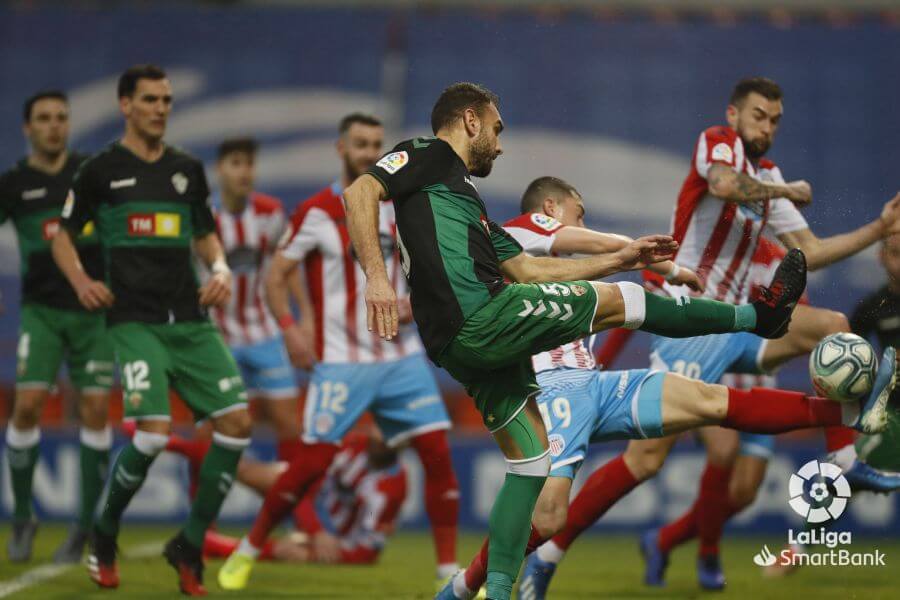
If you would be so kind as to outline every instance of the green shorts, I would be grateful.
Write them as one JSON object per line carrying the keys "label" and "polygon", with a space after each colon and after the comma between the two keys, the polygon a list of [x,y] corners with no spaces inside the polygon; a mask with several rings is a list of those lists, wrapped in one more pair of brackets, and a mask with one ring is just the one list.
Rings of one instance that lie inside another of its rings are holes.
{"label": "green shorts", "polygon": [[110,327],[109,332],[122,373],[124,414],[126,418],[170,418],[169,391],[170,386],[176,390],[198,420],[221,415],[247,406],[247,394],[235,362],[216,327],[210,321],[194,321],[171,324],[148,324],[136,322],[121,323]]}
{"label": "green shorts", "polygon": [[588,336],[596,312],[597,296],[593,286],[587,281],[533,284],[510,284],[487,304],[467,319],[455,337],[439,356],[437,362],[462,384],[474,399],[488,429],[493,432],[502,428],[519,412],[529,397],[539,392],[531,360],[533,355]]}
{"label": "green shorts", "polygon": [[885,430],[878,434],[857,436],[856,447],[859,458],[874,468],[894,472],[900,471],[900,419],[892,415]]}
{"label": "green shorts", "polygon": [[106,392],[112,386],[114,369],[112,348],[107,336],[104,314],[60,309],[38,304],[24,304],[21,308],[19,339],[17,349],[17,388],[47,388],[55,383],[60,365],[65,357],[71,383],[82,392]]}

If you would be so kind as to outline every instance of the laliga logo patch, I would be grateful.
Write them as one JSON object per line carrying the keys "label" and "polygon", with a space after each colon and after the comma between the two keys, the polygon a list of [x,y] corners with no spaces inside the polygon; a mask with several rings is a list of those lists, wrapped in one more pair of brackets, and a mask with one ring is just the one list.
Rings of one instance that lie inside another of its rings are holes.
{"label": "laliga logo patch", "polygon": [[188,185],[188,179],[182,172],[177,172],[172,176],[171,181],[174,187],[178,194],[184,194],[187,189]]}
{"label": "laliga logo patch", "polygon": [[407,151],[400,151],[386,155],[375,164],[390,174],[394,174],[406,165],[409,159]]}
{"label": "laliga logo patch", "polygon": [[554,231],[562,226],[560,222],[549,216],[538,213],[532,213],[531,220],[535,225],[547,231]]}
{"label": "laliga logo patch", "polygon": [[548,438],[549,447],[551,456],[557,457],[565,450],[566,444],[564,439],[561,435],[557,434],[551,434]]}
{"label": "laliga logo patch", "polygon": [[805,518],[808,523],[821,523],[838,518],[845,510],[851,494],[850,486],[839,467],[833,464],[812,460],[802,466],[796,473],[792,474],[789,482],[790,506],[798,514]]}
{"label": "laliga logo patch", "polygon": [[716,145],[713,149],[711,155],[711,160],[732,163],[734,158],[732,147],[723,142]]}

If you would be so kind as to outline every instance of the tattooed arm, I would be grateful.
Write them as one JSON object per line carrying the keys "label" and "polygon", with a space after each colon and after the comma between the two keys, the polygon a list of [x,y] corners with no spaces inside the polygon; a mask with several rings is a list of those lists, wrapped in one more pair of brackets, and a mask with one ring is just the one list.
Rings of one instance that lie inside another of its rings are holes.
{"label": "tattooed arm", "polygon": [[782,197],[792,201],[798,205],[804,205],[810,203],[812,198],[811,187],[807,182],[800,180],[787,183],[762,182],[756,180],[744,173],[738,173],[728,166],[721,164],[712,164],[709,169],[707,177],[710,193],[714,196],[728,202],[743,203],[748,203]]}

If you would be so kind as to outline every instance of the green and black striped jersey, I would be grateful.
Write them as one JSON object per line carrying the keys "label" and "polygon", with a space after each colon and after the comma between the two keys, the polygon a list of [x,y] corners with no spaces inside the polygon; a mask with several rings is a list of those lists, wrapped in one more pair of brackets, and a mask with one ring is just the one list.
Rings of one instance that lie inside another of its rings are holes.
{"label": "green and black striped jersey", "polygon": [[[53,175],[29,166],[27,158],[23,158],[11,169],[0,175],[0,224],[10,218],[16,230],[20,255],[20,269],[22,280],[22,300],[24,304],[35,303],[61,309],[83,310],[74,291],[54,262],[51,254],[50,243],[59,226],[61,212],[76,170],[85,159],[84,155],[70,153],[62,170]],[[84,268],[93,277],[102,277],[103,271],[102,253],[92,222],[85,222],[75,240]]]}
{"label": "green and black striped jersey", "polygon": [[75,176],[71,194],[64,207],[62,225],[70,231],[80,231],[88,221],[94,221],[105,255],[106,281],[115,297],[114,305],[107,311],[107,323],[112,324],[128,321],[155,323],[188,321],[206,319],[206,312],[198,303],[198,280],[193,266],[191,245],[193,239],[215,231],[215,222],[208,203],[209,191],[202,163],[187,153],[168,146],[161,157],[152,163],[144,161],[116,141],[85,161]]}
{"label": "green and black striped jersey", "polygon": [[429,355],[434,360],[456,334],[467,318],[490,301],[506,284],[498,264],[521,253],[522,247],[498,225],[488,218],[486,208],[464,163],[449,144],[437,138],[427,137],[402,142],[382,158],[367,172],[381,182],[394,203],[402,265],[410,283],[413,313]]}

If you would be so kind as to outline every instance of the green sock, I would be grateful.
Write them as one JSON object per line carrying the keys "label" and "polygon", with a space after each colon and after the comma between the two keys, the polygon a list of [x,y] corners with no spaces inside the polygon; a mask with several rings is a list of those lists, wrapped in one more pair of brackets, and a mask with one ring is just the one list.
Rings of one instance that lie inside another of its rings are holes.
{"label": "green sock", "polygon": [[14,507],[13,518],[17,521],[30,520],[32,516],[32,487],[34,471],[39,455],[39,446],[37,442],[30,446],[15,448],[9,445],[9,433],[7,437],[6,456],[9,467],[14,500]]}
{"label": "green sock", "polygon": [[198,548],[202,548],[206,531],[218,515],[220,509],[232,485],[243,447],[226,447],[214,442],[209,449],[202,465],[199,476],[199,483],[196,495],[192,503],[190,515],[184,530],[185,539]]}
{"label": "green sock", "polygon": [[645,291],[646,307],[644,322],[638,329],[671,338],[691,337],[702,335],[753,330],[756,325],[756,312],[752,305],[733,305],[705,298],[688,298],[678,299],[663,297]]}
{"label": "green sock", "polygon": [[513,583],[518,575],[530,534],[532,516],[536,502],[546,478],[507,473],[502,487],[494,503],[489,519],[489,541],[487,575],[487,597],[496,600],[506,600],[510,597]]}
{"label": "green sock", "polygon": [[121,517],[131,500],[140,488],[155,457],[141,452],[135,447],[133,443],[129,443],[120,453],[114,465],[104,508],[96,522],[97,528],[104,534],[113,536],[117,535]]}
{"label": "green sock", "polygon": [[80,502],[80,512],[78,520],[79,527],[84,531],[89,531],[94,519],[94,515],[98,501],[102,493],[108,472],[110,453],[110,449],[97,449],[82,442],[80,446],[80,467],[81,473]]}

